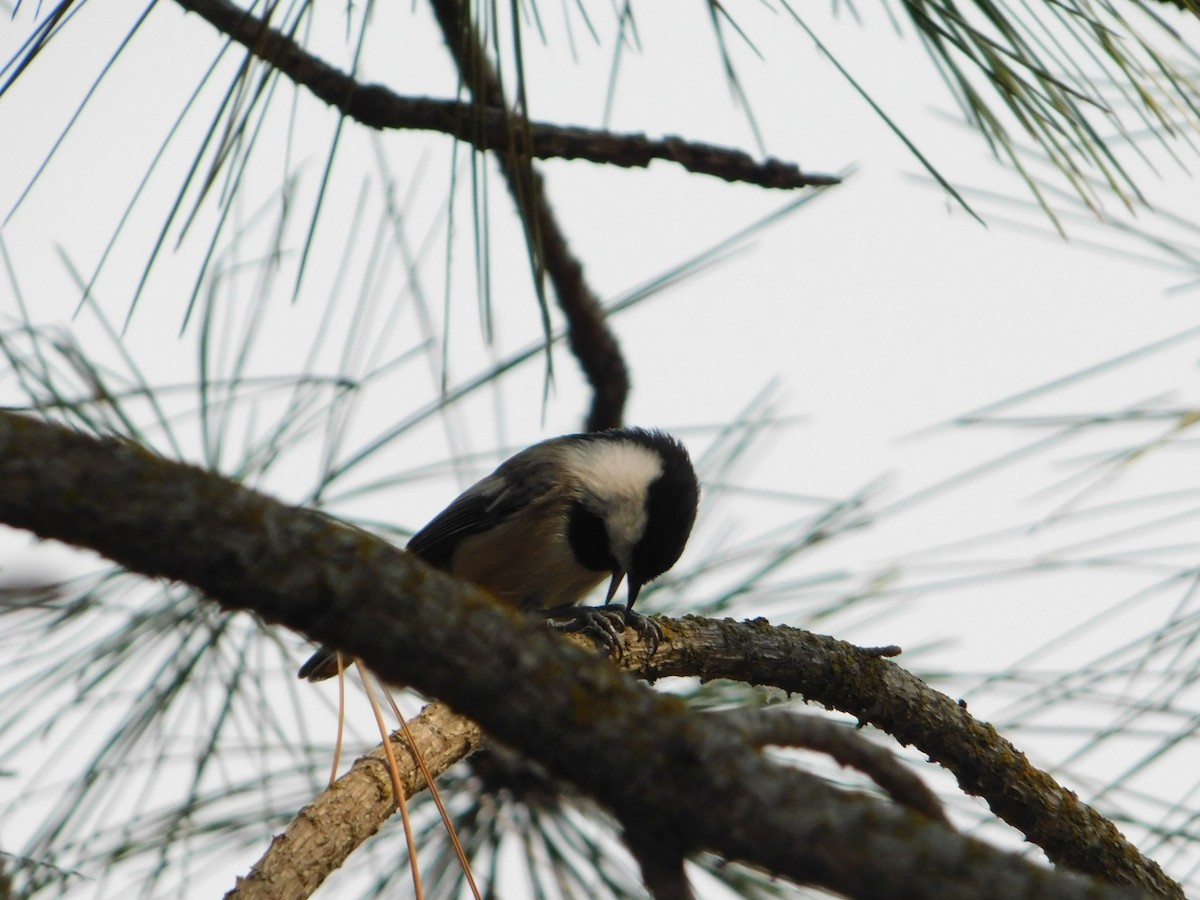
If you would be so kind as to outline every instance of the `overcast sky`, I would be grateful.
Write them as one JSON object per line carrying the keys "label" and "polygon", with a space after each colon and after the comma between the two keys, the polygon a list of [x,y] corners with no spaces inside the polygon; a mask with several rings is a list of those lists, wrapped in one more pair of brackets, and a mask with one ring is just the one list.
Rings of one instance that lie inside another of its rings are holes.
{"label": "overcast sky", "polygon": [[[939,645],[920,664],[975,672],[1010,666],[1062,635],[1090,635],[1112,647],[1186,612],[1182,582],[1112,615],[1099,633],[1081,631],[1080,623],[1187,567],[1196,550],[1194,445],[1184,440],[1100,477],[1095,455],[1171,435],[1172,421],[1080,436],[964,486],[920,500],[922,491],[1052,433],[1028,428],[931,428],[948,420],[1191,329],[1197,325],[1195,272],[1133,260],[1119,251],[1147,249],[1062,210],[1071,241],[1061,240],[1020,183],[956,117],[953,101],[909,26],[898,35],[882,9],[862,8],[863,23],[817,11],[811,23],[840,61],[986,221],[981,225],[930,179],[918,160],[784,14],[753,4],[736,14],[763,58],[728,36],[766,153],[822,173],[851,172],[846,182],[740,246],[737,253],[614,320],[635,381],[628,421],[679,431],[702,453],[714,426],[730,420],[771,383],[777,414],[797,420],[758,450],[736,479],[744,487],[833,500],[870,486],[881,524],[809,553],[787,577],[831,579],[830,595],[887,575],[887,603],[822,626],[863,644]],[[454,168],[444,140],[388,135],[377,141],[346,126],[300,294],[293,302],[294,268],[337,120],[321,106],[304,101],[289,133],[289,93],[266,124],[217,257],[229,303],[217,315],[232,334],[254,303],[269,299],[251,369],[261,375],[298,372],[330,295],[357,293],[369,267],[381,207],[380,158],[394,174],[434,333],[442,334],[443,299],[448,295],[450,385],[537,339],[541,322],[509,200],[495,171],[489,174],[494,341],[485,341],[476,289],[469,161],[461,148]],[[0,280],[0,315],[6,329],[19,321],[17,287],[34,322],[58,324],[106,361],[117,359],[90,309],[75,315],[80,296],[72,265],[88,280],[164,137],[220,44],[206,22],[159,3],[28,194],[16,205],[131,21],[109,7],[89,3],[1,100],[0,216],[9,273]],[[796,198],[687,174],[663,162],[638,171],[554,161],[543,166],[552,202],[598,293],[615,299]],[[624,51],[609,120],[615,129],[677,135],[758,152],[748,117],[732,95],[704,10],[650,3],[636,11],[640,47]],[[177,220],[131,316],[123,341],[151,384],[194,381],[199,312],[183,327],[194,277],[216,220],[211,196],[181,241]],[[537,120],[596,126],[603,120],[611,62],[612,11],[594,11],[604,45],[592,43],[572,10],[569,42],[560,7],[542,9],[547,48],[526,29],[529,106]],[[95,284],[95,301],[114,328],[122,329],[150,247],[240,54],[229,54],[155,170]],[[535,360],[494,395],[465,406],[453,429],[462,447],[488,452],[578,428],[586,398],[570,356],[559,348],[549,400],[542,405],[544,367]],[[1151,409],[1196,406],[1197,334],[1117,368],[1005,409],[1011,416],[1100,414],[1148,403]],[[380,10],[364,53],[363,76],[412,93],[452,97],[455,78],[431,23],[403,10]],[[423,363],[404,366],[357,412],[343,455],[434,398],[442,372]],[[376,282],[381,302],[361,353],[397,354],[424,324],[394,247],[384,247],[394,272]],[[1177,213],[1200,208],[1193,151],[1179,145],[1180,161],[1148,149],[1156,173],[1129,155],[1130,170],[1154,203]],[[747,497],[700,527],[691,555],[725,535],[743,541],[796,514],[797,506]],[[453,478],[332,507],[379,520],[402,507],[401,527],[417,527],[454,494]],[[264,290],[253,263],[272,245],[266,216],[287,172],[296,178],[295,219],[281,242],[287,273]],[[353,49],[337,7],[315,30],[314,47],[342,67]],[[290,500],[309,500],[312,458],[283,466],[266,487]],[[404,447],[405,469],[438,463],[450,442],[440,427]],[[26,4],[0,31],[0,51],[9,58],[29,33],[38,4]],[[1078,665],[1100,652],[1087,640],[1060,642],[1066,656],[1033,656],[1037,668]],[[453,276],[446,291],[446,202],[454,172]],[[1187,231],[1141,210],[1133,222],[1184,238]],[[1005,697],[981,692],[972,710],[1000,715]],[[1005,529],[1013,530],[956,552],[936,547]],[[320,355],[319,371],[339,371],[340,343]],[[0,376],[0,403],[21,402],[12,378]],[[1169,493],[1172,499],[1109,510],[1102,505]],[[799,626],[782,602],[761,612]],[[490,456],[456,475],[460,483],[496,461]],[[228,249],[234,227],[248,235],[238,255]],[[354,212],[360,202],[370,210],[356,239]],[[350,276],[339,275],[347,243],[354,249]],[[1119,752],[1096,777],[1120,772]],[[1105,210],[1130,222],[1111,195]],[[202,459],[196,434],[184,457]],[[1048,736],[1047,758],[1067,746]]]}

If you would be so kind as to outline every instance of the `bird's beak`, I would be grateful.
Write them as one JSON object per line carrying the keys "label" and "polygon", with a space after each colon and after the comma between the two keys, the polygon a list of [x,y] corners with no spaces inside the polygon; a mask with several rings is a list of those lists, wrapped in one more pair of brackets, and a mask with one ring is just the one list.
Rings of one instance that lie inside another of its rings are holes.
{"label": "bird's beak", "polygon": [[612,577],[606,599],[606,604],[611,604],[626,573],[618,567],[614,566],[612,573]]}
{"label": "bird's beak", "polygon": [[628,596],[627,609],[631,609],[635,602],[640,592],[642,586],[641,582],[630,576],[628,582]]}

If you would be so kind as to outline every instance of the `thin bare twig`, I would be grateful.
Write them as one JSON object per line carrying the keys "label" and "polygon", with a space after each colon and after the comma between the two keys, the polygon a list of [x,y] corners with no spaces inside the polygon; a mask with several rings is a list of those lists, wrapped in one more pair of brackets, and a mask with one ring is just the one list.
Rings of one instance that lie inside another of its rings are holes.
{"label": "thin bare twig", "polygon": [[915,810],[932,819],[950,824],[936,795],[894,754],[886,748],[871,742],[847,724],[829,718],[812,715],[797,715],[785,710],[753,708],[739,708],[709,713],[719,718],[724,727],[734,728],[754,746],[782,746],[805,749],[826,754],[841,765],[853,768],[868,776],[895,801]]}
{"label": "thin bare twig", "polygon": [[[595,431],[620,426],[630,387],[628,368],[615,335],[609,327],[600,300],[584,277],[582,264],[570,248],[565,234],[551,208],[542,177],[523,147],[532,144],[529,122],[505,117],[503,124],[507,140],[494,150],[524,226],[527,242],[534,255],[537,278],[544,272],[551,282],[568,327],[568,343],[593,391],[592,403],[586,421],[586,430]],[[431,5],[462,80],[475,97],[476,111],[509,109],[501,83],[466,9],[458,0],[431,0]]]}
{"label": "thin bare twig", "polygon": [[518,208],[538,272],[547,275],[568,325],[568,343],[593,389],[593,401],[585,427],[591,431],[621,425],[630,378],[616,338],[609,329],[600,304],[547,199],[543,179],[532,166],[531,159],[580,159],[624,167],[645,167],[654,159],[673,162],[692,172],[779,190],[839,184],[835,176],[806,174],[793,164],[771,159],[757,161],[744,152],[669,136],[659,138],[532,122],[511,111],[475,31],[457,3],[442,0],[432,3],[466,86],[475,94],[474,103],[401,96],[378,84],[362,84],[307,51],[265,21],[224,0],[177,0],[180,6],[200,16],[263,61],[355,121],[373,128],[433,130],[450,135],[479,149],[495,152]]}
{"label": "thin bare twig", "polygon": [[673,136],[659,138],[538,122],[512,124],[521,117],[491,104],[469,105],[450,100],[400,95],[379,84],[363,84],[308,52],[291,38],[271,28],[268,23],[225,0],[175,0],[185,10],[193,12],[296,83],[358,123],[377,129],[427,130],[440,132],[484,150],[514,149],[525,157],[575,159],[629,168],[644,168],[655,160],[676,163],[688,171],[728,181],[784,190],[840,184],[837,176],[803,172],[797,164],[769,158],[758,162],[745,152]]}

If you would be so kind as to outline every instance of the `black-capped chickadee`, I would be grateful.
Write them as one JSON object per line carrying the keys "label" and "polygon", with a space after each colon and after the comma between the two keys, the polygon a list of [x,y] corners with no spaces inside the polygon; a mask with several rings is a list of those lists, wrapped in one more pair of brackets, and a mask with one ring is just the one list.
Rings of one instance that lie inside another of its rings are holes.
{"label": "black-capped chickadee", "polygon": [[[521,451],[464,492],[411,539],[406,548],[431,565],[487,590],[502,601],[552,617],[569,616],[572,621],[558,627],[591,632],[612,648],[616,632],[627,625],[654,640],[662,636],[658,625],[631,610],[642,586],[671,568],[683,551],[697,512],[699,487],[688,453],[679,441],[660,431],[623,428],[551,438]],[[337,674],[336,652],[323,646],[299,669],[299,677],[318,682]],[[609,576],[606,604],[598,608],[574,608],[576,603]],[[628,579],[628,600],[624,607],[611,604],[622,580]]]}

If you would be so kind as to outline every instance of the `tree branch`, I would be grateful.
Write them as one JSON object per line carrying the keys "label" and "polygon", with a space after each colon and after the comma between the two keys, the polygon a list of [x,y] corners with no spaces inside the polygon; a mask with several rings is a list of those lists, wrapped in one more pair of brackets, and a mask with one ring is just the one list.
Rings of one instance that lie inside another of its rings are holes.
{"label": "tree branch", "polygon": [[[381,745],[357,761],[346,774],[303,809],[238,885],[226,895],[226,900],[296,900],[308,896],[396,811],[390,780],[379,764],[385,755]],[[948,824],[938,800],[919,778],[886,748],[871,743],[841,723],[819,718],[753,709],[718,712],[722,729],[735,729],[752,746],[800,746],[830,755],[838,762],[864,772],[894,799],[930,818]],[[484,735],[473,722],[449,711],[442,703],[429,704],[409,725],[435,777],[480,747]],[[395,748],[407,797],[427,788],[401,731],[389,737]],[[653,864],[645,857],[654,855],[645,847],[630,846],[646,874],[649,868],[662,884],[658,889],[647,883],[654,897],[680,893],[672,885],[678,866]],[[581,634],[568,634],[565,638],[582,649],[595,651],[593,640]],[[631,654],[613,661],[627,669],[638,654]],[[632,631],[623,635],[634,642]]]}
{"label": "tree branch", "polygon": [[931,819],[950,824],[936,796],[897,756],[885,748],[869,741],[861,734],[844,723],[828,718],[811,715],[798,715],[782,710],[755,708],[739,708],[710,713],[720,719],[722,727],[735,729],[754,747],[777,746],[805,749],[826,754],[839,764],[853,768],[866,775],[896,802],[915,810]]}
{"label": "tree branch", "polygon": [[[440,698],[611,811],[637,841],[650,841],[685,855],[707,849],[802,883],[812,883],[854,897],[1135,897],[1130,890],[1051,871],[962,835],[911,811],[836,789],[816,777],[774,764],[747,743],[672,697],[652,691],[592,654],[584,653],[532,619],[437,571],[375,537],[310,510],[291,507],[211,473],[164,459],[131,442],[94,438],[12,413],[0,413],[0,521],[102,553],[132,571],[189,582],[230,610],[245,609],[360,657],[380,676]],[[763,633],[765,647],[786,648],[764,625],[749,626]],[[895,702],[919,697],[898,692]],[[903,691],[903,679],[888,687]]]}
{"label": "tree branch", "polygon": [[[1053,862],[1118,883],[1141,885],[1158,896],[1183,897],[1181,889],[1153,861],[1145,858],[1110,822],[1043,771],[1031,765],[1024,755],[989,725],[975,720],[963,706],[882,657],[892,655],[895,648],[862,648],[831,637],[784,626],[687,616],[681,619],[657,618],[666,635],[656,651],[630,633],[623,634],[619,666],[643,678],[678,677],[722,678],[785,689],[868,722],[916,747],[956,775],[963,790],[984,798],[999,817],[1023,832],[1029,841],[1044,848]],[[892,754],[861,742],[846,742],[845,728],[837,723],[797,721],[795,716],[762,716],[739,710],[722,714],[722,728],[736,728],[752,746],[801,743],[866,773],[897,800],[935,819],[944,816],[923,784],[891,766]],[[394,806],[355,807],[355,830],[369,837],[394,810]],[[592,646],[588,638],[572,634],[567,638],[582,648]],[[378,776],[370,769],[360,775],[374,785]],[[354,849],[347,846],[338,863]]]}
{"label": "tree branch", "polygon": [[314,95],[358,123],[377,129],[427,130],[440,132],[484,150],[513,150],[527,157],[577,159],[628,168],[644,168],[655,160],[674,162],[690,172],[773,189],[792,189],[839,184],[837,176],[803,173],[797,165],[770,158],[759,163],[744,152],[671,136],[655,139],[640,135],[523,121],[501,108],[488,108],[446,100],[402,96],[379,84],[362,84],[305,50],[291,38],[271,28],[269,23],[225,0],[175,0],[186,11],[196,13],[222,33]]}
{"label": "tree branch", "polygon": [[628,369],[615,336],[609,328],[601,305],[550,206],[543,179],[531,160],[550,158],[579,159],[625,167],[646,166],[654,159],[673,161],[691,172],[772,188],[788,189],[837,184],[840,179],[825,175],[805,175],[797,166],[772,159],[758,163],[742,152],[672,137],[653,140],[641,135],[617,134],[531,122],[510,111],[499,80],[468,17],[456,0],[433,0],[432,6],[465,85],[476,97],[473,104],[401,96],[380,85],[364,85],[307,52],[291,38],[226,0],[176,0],[183,9],[194,12],[259,58],[353,120],[374,128],[436,130],[495,154],[519,212],[534,260],[535,277],[548,276],[568,326],[568,343],[592,389],[594,398],[584,426],[589,431],[620,426],[630,384]]}
{"label": "tree branch", "polygon": [[[300,900],[307,897],[395,812],[397,807],[382,745],[363,756],[327,790],[299,812],[282,835],[277,835],[264,855],[224,898],[228,900]],[[432,703],[408,723],[432,776],[436,777],[480,746],[484,736],[479,726],[440,703]],[[406,796],[410,796],[428,787],[402,732],[398,731],[390,735]]]}
{"label": "tree branch", "polygon": [[544,180],[524,146],[532,146],[532,123],[506,115],[509,108],[501,83],[465,7],[457,0],[430,0],[435,16],[462,80],[475,98],[471,119],[489,109],[502,111],[506,143],[494,149],[510,192],[518,208],[528,244],[535,259],[535,277],[540,281],[543,272],[549,277],[567,324],[567,341],[592,389],[593,397],[585,426],[589,432],[621,426],[630,386],[628,368],[614,332],[609,328],[600,300],[584,277],[582,264],[574,254],[548,200]]}
{"label": "tree branch", "polygon": [[1183,898],[1183,891],[1154,861],[1143,856],[1112,823],[1039,768],[989,724],[973,718],[964,705],[934,689],[875,650],[860,648],[835,638],[785,626],[773,626],[763,618],[743,623],[689,616],[674,620],[660,620],[666,637],[653,656],[642,643],[626,648],[636,672],[647,679],[684,675],[773,686],[852,715],[887,732],[904,744],[913,746],[952,772],[965,792],[984,798],[994,813],[1043,849],[1052,862],[1117,883],[1140,885],[1160,896]]}

